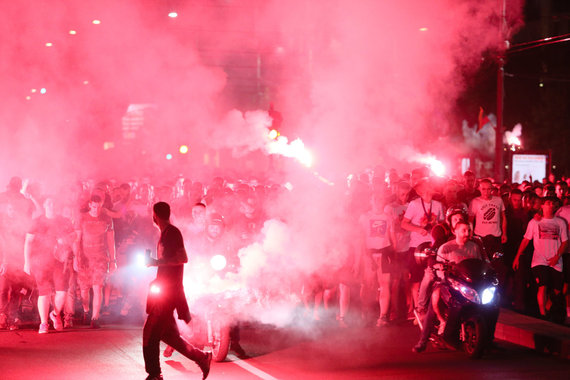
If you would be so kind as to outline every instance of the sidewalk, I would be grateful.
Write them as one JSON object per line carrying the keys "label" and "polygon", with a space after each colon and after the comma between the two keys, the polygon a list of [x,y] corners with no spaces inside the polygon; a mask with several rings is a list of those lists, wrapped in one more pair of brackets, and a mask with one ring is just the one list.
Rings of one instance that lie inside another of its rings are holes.
{"label": "sidewalk", "polygon": [[502,308],[500,314],[495,333],[495,338],[515,344],[533,349],[539,352],[544,353],[554,354],[566,359],[570,359],[570,328],[517,313],[513,311]]}

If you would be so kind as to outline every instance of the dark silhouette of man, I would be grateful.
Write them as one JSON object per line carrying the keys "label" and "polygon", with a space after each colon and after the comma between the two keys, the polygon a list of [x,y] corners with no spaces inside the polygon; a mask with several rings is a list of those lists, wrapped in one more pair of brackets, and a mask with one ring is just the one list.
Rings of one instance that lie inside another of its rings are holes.
{"label": "dark silhouette of man", "polygon": [[162,379],[159,356],[160,340],[164,342],[197,364],[202,371],[204,380],[209,375],[212,353],[202,351],[185,342],[180,336],[173,313],[176,309],[179,318],[187,323],[191,320],[190,314],[183,287],[183,277],[184,265],[188,260],[180,230],[170,223],[170,206],[164,202],[159,202],[153,205],[153,220],[160,230],[160,238],[157,246],[156,259],[150,257],[148,266],[158,266],[156,278],[151,284],[147,301],[147,310],[148,316],[143,329],[143,354],[145,362],[145,369],[148,374],[147,380],[158,380]]}

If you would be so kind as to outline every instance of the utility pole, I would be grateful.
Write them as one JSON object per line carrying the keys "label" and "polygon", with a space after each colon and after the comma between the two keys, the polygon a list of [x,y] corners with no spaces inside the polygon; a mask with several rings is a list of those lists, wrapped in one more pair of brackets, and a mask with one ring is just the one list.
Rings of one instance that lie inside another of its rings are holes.
{"label": "utility pole", "polygon": [[[504,179],[503,140],[503,118],[504,96],[504,76],[505,54],[502,52],[498,59],[497,84],[497,122],[495,128],[495,152],[494,175],[495,180],[502,184]],[[501,8],[500,31],[500,37],[505,43],[505,52],[508,47],[509,42],[506,39],[506,0],[499,0],[502,4]]]}

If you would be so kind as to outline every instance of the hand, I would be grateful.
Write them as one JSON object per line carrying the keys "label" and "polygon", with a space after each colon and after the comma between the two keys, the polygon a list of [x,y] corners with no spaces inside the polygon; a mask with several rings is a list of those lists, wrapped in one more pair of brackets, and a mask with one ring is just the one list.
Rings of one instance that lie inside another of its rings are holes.
{"label": "hand", "polygon": [[28,275],[32,275],[31,274],[30,264],[26,262],[24,265],[24,270],[23,268],[24,272]]}
{"label": "hand", "polygon": [[6,273],[7,269],[6,264],[1,264],[0,267],[0,276],[4,275]]}
{"label": "hand", "polygon": [[558,262],[560,258],[560,256],[556,255],[548,259],[548,265],[552,267],[554,267]]}
{"label": "hand", "polygon": [[420,233],[422,236],[426,236],[428,235],[428,231],[422,228],[420,231]]}
{"label": "hand", "polygon": [[519,266],[519,256],[518,256],[513,260],[513,263],[512,267],[514,271],[517,271]]}
{"label": "hand", "polygon": [[507,238],[506,234],[502,234],[501,239],[501,243],[504,244],[507,242]]}

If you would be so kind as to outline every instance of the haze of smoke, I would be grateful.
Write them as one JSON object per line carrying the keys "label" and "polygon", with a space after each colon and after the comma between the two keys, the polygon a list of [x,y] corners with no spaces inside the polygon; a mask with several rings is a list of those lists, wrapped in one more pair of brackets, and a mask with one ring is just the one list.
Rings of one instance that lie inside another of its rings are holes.
{"label": "haze of smoke", "polygon": [[[0,23],[0,50],[7,59],[2,62],[5,103],[1,113],[3,178],[16,174],[60,182],[64,173],[74,178],[106,173],[120,166],[127,177],[134,167],[125,167],[126,156],[102,162],[101,143],[119,138],[120,121],[129,103],[156,103],[161,112],[148,138],[150,150],[161,153],[172,141],[188,140],[207,147],[230,147],[238,156],[265,147],[266,139],[262,132],[267,120],[265,111],[233,111],[232,98],[221,96],[228,77],[219,67],[237,50],[264,49],[263,59],[272,61],[280,83],[270,96],[284,116],[284,130],[289,129],[289,138],[300,137],[314,153],[316,170],[340,185],[347,174],[377,165],[396,166],[402,157],[398,147],[409,146],[421,155],[437,144],[437,137],[456,127],[450,124],[455,99],[463,88],[463,78],[477,69],[483,51],[505,49],[498,31],[499,3],[494,0],[451,0],[386,2],[370,0],[305,1],[301,0],[259,2],[253,7],[233,7],[228,14],[208,6],[208,2],[184,2],[181,12],[192,26],[167,25],[156,16],[157,9],[146,2],[80,1],[76,2],[56,1],[37,7],[24,2],[11,2],[4,10],[7,23]],[[284,279],[293,282],[332,261],[341,264],[347,254],[331,258],[328,244],[337,244],[334,236],[351,236],[355,223],[344,218],[344,188],[322,185],[311,172],[297,163],[284,165],[283,175],[295,188],[272,207],[271,214],[286,224],[269,223],[262,239],[246,249],[256,260],[245,258],[243,272],[252,274],[287,263]],[[521,1],[509,1],[510,26],[520,19]],[[44,99],[35,93],[29,103],[23,100],[30,88],[44,86],[49,90]],[[283,282],[261,276],[260,285],[277,291]],[[207,66],[200,46],[209,46],[214,52]],[[71,23],[77,25],[77,44],[67,33]],[[49,37],[54,49],[39,50]],[[103,22],[98,26],[91,24],[93,14]],[[266,239],[282,242],[278,250]],[[220,32],[197,34],[199,29]],[[252,19],[258,20],[250,35]]]}

